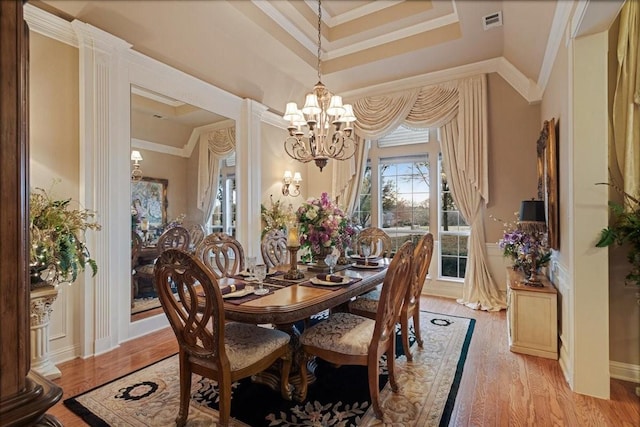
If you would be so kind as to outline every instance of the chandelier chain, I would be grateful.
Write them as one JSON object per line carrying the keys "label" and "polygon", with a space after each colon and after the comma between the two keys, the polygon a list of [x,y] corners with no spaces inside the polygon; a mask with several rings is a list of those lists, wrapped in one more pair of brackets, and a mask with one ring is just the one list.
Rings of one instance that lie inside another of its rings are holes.
{"label": "chandelier chain", "polygon": [[322,17],[321,0],[319,0],[318,3],[318,37],[317,60],[317,65],[318,81],[321,81],[321,21]]}

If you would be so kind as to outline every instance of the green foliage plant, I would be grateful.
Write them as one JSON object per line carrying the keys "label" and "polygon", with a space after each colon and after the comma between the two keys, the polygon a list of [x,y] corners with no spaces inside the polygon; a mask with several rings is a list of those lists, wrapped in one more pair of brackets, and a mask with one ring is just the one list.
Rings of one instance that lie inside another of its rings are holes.
{"label": "green foliage plant", "polygon": [[61,200],[55,200],[43,188],[34,188],[30,194],[30,262],[32,286],[36,286],[44,280],[48,282],[74,282],[80,272],[84,271],[87,264],[91,267],[93,276],[97,273],[98,267],[96,261],[91,258],[85,242],[85,233],[87,229],[100,230],[101,226],[95,221],[96,213],[87,209],[75,208],[71,207],[71,199]]}
{"label": "green foliage plant", "polygon": [[602,185],[609,185],[617,191],[623,196],[623,203],[609,201],[609,206],[612,216],[609,226],[601,230],[600,237],[595,247],[607,247],[614,244],[621,245],[629,244],[629,250],[627,254],[627,259],[631,265],[631,270],[626,277],[626,282],[640,286],[640,199],[627,193],[618,186],[611,183],[598,183]]}

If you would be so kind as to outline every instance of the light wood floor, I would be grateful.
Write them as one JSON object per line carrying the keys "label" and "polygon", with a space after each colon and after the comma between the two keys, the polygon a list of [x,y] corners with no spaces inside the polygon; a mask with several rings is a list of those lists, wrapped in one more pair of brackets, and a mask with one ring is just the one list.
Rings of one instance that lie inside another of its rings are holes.
{"label": "light wood floor", "polygon": [[[473,318],[477,320],[453,413],[449,426],[616,426],[640,427],[640,398],[635,395],[635,384],[616,380],[611,380],[611,400],[602,400],[574,393],[569,389],[557,361],[513,353],[508,350],[505,312],[491,313],[471,310],[448,299],[428,297],[422,297],[422,309],[447,314]],[[63,376],[55,382],[63,388],[65,399],[114,379],[177,352],[177,345],[171,329],[163,330],[123,344],[117,349],[106,354],[84,360],[78,359],[58,365]],[[84,422],[65,408],[61,402],[50,409],[49,413],[55,416],[67,427],[84,426]]]}

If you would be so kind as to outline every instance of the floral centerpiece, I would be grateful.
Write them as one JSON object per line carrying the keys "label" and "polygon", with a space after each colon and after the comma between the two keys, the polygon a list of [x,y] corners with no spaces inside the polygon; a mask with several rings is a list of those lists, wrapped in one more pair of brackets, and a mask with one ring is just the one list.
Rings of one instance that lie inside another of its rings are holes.
{"label": "floral centerpiece", "polygon": [[93,276],[97,273],[97,263],[91,258],[83,237],[87,229],[101,230],[101,226],[94,220],[96,213],[85,209],[75,209],[71,207],[71,200],[54,200],[43,188],[35,188],[30,195],[30,262],[32,287],[49,282],[74,282],[77,278],[78,273],[84,270],[87,263],[91,268]]}
{"label": "floral centerpiece", "polygon": [[274,202],[272,194],[270,197],[270,207],[268,208],[263,204],[261,204],[261,217],[263,222],[262,233],[262,238],[269,231],[273,229],[283,230],[284,231],[291,220],[293,216],[293,208],[290,203],[286,209],[280,200]]}
{"label": "floral centerpiece", "polygon": [[[536,268],[547,266],[551,258],[551,254],[546,243],[546,233],[535,231],[525,231],[519,227],[519,222],[503,222],[504,231],[503,238],[497,243],[503,252],[503,256],[512,260],[514,270],[522,270],[528,277],[534,264]],[[492,217],[494,220],[502,222],[501,220]],[[516,211],[515,215],[517,219],[518,214]]]}
{"label": "floral centerpiece", "polygon": [[300,226],[300,240],[301,248],[306,249],[312,256],[315,261],[322,264],[325,255],[334,248],[344,250],[350,243],[355,231],[349,219],[342,210],[331,201],[327,193],[323,192],[320,198],[310,198],[297,209],[296,218]]}

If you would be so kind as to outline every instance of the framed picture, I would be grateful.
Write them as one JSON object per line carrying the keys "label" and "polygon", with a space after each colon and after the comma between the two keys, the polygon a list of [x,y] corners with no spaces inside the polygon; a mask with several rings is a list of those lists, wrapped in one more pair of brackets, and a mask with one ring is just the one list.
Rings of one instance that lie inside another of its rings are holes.
{"label": "framed picture", "polygon": [[548,246],[557,250],[560,248],[559,235],[559,203],[558,180],[558,162],[557,127],[554,117],[551,120],[545,121],[537,143],[537,163],[538,185],[538,199],[545,201],[546,217],[548,233]]}
{"label": "framed picture", "polygon": [[163,228],[167,221],[167,194],[168,180],[166,179],[144,177],[139,181],[131,181],[131,199],[132,207],[137,210],[140,218],[146,218],[150,229],[159,229]]}

